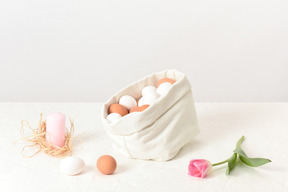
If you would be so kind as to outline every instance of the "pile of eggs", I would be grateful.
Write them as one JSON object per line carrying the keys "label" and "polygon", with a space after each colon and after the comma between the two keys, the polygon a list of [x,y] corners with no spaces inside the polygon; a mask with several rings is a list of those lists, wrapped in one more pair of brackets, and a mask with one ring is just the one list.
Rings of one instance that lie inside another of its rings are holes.
{"label": "pile of eggs", "polygon": [[175,80],[168,78],[161,78],[157,83],[157,87],[153,86],[147,86],[142,89],[142,97],[136,100],[136,99],[129,95],[125,95],[123,96],[119,99],[119,103],[115,103],[110,106],[108,110],[108,115],[106,119],[110,122],[113,122],[130,113],[137,112],[141,112],[148,108],[150,106],[159,98],[165,95],[171,87],[174,82],[175,84]]}
{"label": "pile of eggs", "polygon": [[[75,156],[70,156],[72,157],[67,157],[62,160],[61,160],[59,168],[60,168],[60,171],[66,175],[70,175],[70,176],[79,174],[84,170],[86,166],[84,161],[80,158]],[[102,174],[109,175],[113,174],[117,167],[117,163],[115,159],[112,156],[108,155],[103,155],[98,159],[96,164],[97,168]]]}

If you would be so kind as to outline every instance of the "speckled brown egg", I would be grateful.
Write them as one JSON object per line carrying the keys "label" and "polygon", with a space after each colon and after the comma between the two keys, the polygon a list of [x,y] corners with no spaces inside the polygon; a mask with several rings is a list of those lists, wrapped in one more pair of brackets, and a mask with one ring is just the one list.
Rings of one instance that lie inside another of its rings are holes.
{"label": "speckled brown egg", "polygon": [[120,104],[114,103],[116,104],[112,104],[109,108],[108,112],[109,114],[112,113],[117,113],[121,115],[122,116],[124,116],[128,114],[128,112],[127,108],[123,106]]}

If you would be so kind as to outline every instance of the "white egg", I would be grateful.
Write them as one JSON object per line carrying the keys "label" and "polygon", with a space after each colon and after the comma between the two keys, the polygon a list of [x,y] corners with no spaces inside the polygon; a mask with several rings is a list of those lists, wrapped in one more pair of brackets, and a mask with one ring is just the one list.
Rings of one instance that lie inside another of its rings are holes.
{"label": "white egg", "polygon": [[144,102],[144,99],[145,98],[141,97],[138,102],[138,104],[139,107],[145,104],[142,103]]}
{"label": "white egg", "polygon": [[156,93],[152,94],[149,94],[144,97],[143,98],[143,105],[150,105],[150,107],[153,103],[154,105],[154,103],[159,97],[160,96]]}
{"label": "white egg", "polygon": [[123,117],[119,114],[117,113],[110,113],[106,118],[109,122],[113,122]]}
{"label": "white egg", "polygon": [[145,96],[150,94],[154,94],[156,91],[156,87],[154,86],[147,86],[143,88],[142,91],[142,96]]}
{"label": "white egg", "polygon": [[120,104],[124,106],[128,109],[128,112],[131,108],[136,107],[137,107],[137,103],[135,99],[131,96],[127,95],[125,95],[121,97],[119,101],[119,105]]}
{"label": "white egg", "polygon": [[160,95],[160,96],[164,96],[169,90],[172,86],[172,84],[168,82],[166,82],[161,84],[160,84],[156,91],[156,93]]}
{"label": "white egg", "polygon": [[77,157],[73,156],[65,158],[60,162],[60,171],[66,175],[70,175],[70,176],[78,174],[84,170],[85,166],[85,164],[83,160]]}

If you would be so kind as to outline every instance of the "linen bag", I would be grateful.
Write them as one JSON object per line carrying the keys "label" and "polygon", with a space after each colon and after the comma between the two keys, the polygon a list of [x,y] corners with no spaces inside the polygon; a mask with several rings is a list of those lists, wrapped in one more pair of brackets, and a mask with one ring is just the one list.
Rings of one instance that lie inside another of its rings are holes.
{"label": "linen bag", "polygon": [[[191,86],[187,78],[184,74],[174,70],[166,70],[166,71],[155,73],[137,81],[121,90],[113,96],[104,104],[102,112],[102,120],[105,130],[108,134],[115,142],[114,149],[128,157],[132,158],[148,160],[165,161],[172,159],[182,147],[188,143],[199,131],[194,103],[193,99]],[[119,99],[124,95],[129,95],[137,99],[141,98],[141,92],[144,87],[150,85],[156,86],[157,81],[165,77],[166,77],[176,80],[176,81],[167,93],[167,94],[157,99],[155,103],[142,112],[136,112],[129,114],[114,122],[110,122],[106,120],[108,113],[109,106],[114,103],[118,103]]]}

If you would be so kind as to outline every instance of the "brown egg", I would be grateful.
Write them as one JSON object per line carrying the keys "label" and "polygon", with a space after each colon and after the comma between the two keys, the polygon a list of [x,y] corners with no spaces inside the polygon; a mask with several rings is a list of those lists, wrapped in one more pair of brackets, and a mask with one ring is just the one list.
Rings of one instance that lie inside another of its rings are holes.
{"label": "brown egg", "polygon": [[138,112],[139,111],[139,107],[133,107],[135,108],[131,108],[129,112],[129,113]]}
{"label": "brown egg", "polygon": [[159,80],[157,84],[157,87],[159,87],[159,85],[163,83],[168,82],[172,84],[176,82],[175,80],[168,78],[163,78]]}
{"label": "brown egg", "polygon": [[104,155],[100,157],[97,161],[96,165],[98,170],[102,173],[106,175],[108,175],[113,174],[116,169],[117,165],[117,162],[116,161],[112,156],[108,155]]}
{"label": "brown egg", "polygon": [[141,112],[145,110],[150,106],[148,105],[144,105],[140,107],[139,107],[138,111]]}
{"label": "brown egg", "polygon": [[129,113],[136,112],[141,112],[145,110],[150,106],[148,105],[142,105],[144,106],[136,107],[132,108],[129,112]]}
{"label": "brown egg", "polygon": [[117,113],[121,115],[122,116],[124,116],[128,114],[128,112],[127,108],[123,106],[120,104],[114,103],[116,104],[112,104],[109,108],[109,112],[108,110],[109,115],[111,113]]}

